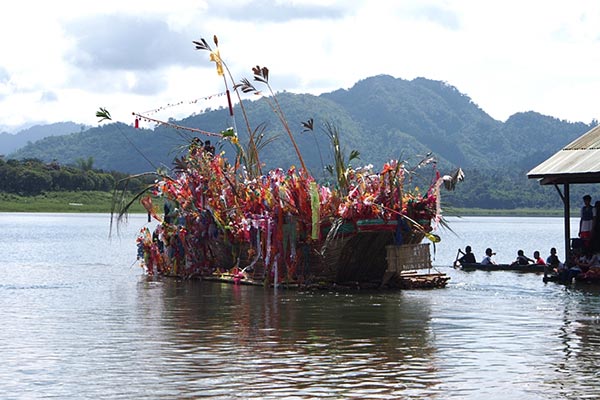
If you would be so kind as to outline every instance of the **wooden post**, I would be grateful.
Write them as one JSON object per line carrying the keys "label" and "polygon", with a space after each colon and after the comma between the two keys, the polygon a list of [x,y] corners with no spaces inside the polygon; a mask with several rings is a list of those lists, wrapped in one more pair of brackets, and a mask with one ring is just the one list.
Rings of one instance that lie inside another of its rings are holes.
{"label": "wooden post", "polygon": [[564,254],[565,260],[564,258],[565,265],[568,265],[568,261],[570,260],[570,215],[570,191],[569,184],[565,182],[564,187],[564,200],[563,198],[564,206],[564,226],[565,238],[564,246],[565,251]]}

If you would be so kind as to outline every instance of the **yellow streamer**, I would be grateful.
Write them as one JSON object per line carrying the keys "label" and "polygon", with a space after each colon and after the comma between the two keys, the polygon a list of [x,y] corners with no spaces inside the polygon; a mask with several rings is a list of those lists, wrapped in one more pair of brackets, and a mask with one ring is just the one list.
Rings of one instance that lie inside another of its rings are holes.
{"label": "yellow streamer", "polygon": [[311,236],[313,240],[317,240],[319,237],[319,230],[320,208],[320,202],[317,184],[314,180],[310,184],[311,210],[312,208],[312,236]]}
{"label": "yellow streamer", "polygon": [[217,72],[219,76],[223,76],[224,74],[222,61],[220,55],[218,48],[210,53],[210,61],[215,62],[216,64]]}

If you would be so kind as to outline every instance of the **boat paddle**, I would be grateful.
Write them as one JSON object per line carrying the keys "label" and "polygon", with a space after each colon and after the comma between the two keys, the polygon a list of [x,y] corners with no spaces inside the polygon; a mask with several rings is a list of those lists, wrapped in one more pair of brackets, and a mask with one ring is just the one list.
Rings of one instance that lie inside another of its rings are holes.
{"label": "boat paddle", "polygon": [[453,263],[453,267],[455,268],[459,268],[460,267],[460,263],[458,262],[459,256],[461,253],[462,252],[460,248],[459,248],[457,252],[456,258],[455,259]]}

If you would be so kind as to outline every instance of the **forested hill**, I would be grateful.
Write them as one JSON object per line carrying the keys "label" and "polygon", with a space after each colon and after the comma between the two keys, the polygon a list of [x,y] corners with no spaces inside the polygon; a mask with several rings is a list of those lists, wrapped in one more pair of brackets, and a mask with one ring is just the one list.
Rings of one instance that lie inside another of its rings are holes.
{"label": "forested hill", "polygon": [[[392,157],[413,162],[432,151],[444,170],[460,165],[465,171],[475,171],[480,180],[492,175],[496,181],[486,191],[508,179],[507,188],[515,187],[514,179],[519,180],[515,189],[520,197],[531,188],[524,175],[531,168],[592,127],[589,123],[563,121],[531,111],[515,114],[505,122],[495,120],[478,107],[472,99],[447,83],[421,78],[409,81],[382,75],[361,80],[348,90],[339,90],[317,96],[305,94],[277,93],[278,99],[309,168],[317,177],[331,160],[328,140],[322,129],[324,123],[332,123],[340,129],[343,148],[348,152],[355,149],[361,152],[360,164],[373,164],[378,166]],[[189,139],[184,132],[158,126],[154,131],[133,128],[120,122],[63,136],[50,137],[25,146],[10,156],[18,158],[37,158],[48,161],[56,160],[62,163],[72,163],[81,158],[94,157],[96,169],[140,172],[152,170],[161,165],[170,166],[174,158]],[[267,146],[260,155],[268,167],[298,165],[297,157],[272,109],[265,99],[245,103],[253,129],[264,123],[266,137],[279,136],[277,140]],[[227,112],[222,109],[202,113],[178,122],[182,125],[219,133],[231,125]],[[242,140],[247,137],[241,113],[237,112],[236,123]],[[304,132],[300,123],[311,118],[315,121],[315,132]],[[463,194],[475,188],[466,184]],[[224,144],[223,150],[231,152],[230,144]]]}
{"label": "forested hill", "polygon": [[36,125],[21,131],[17,134],[12,134],[4,132],[0,133],[0,154],[9,154],[31,142],[31,143],[49,136],[60,135],[75,132],[80,132],[89,128],[87,126],[70,122],[61,122],[47,125]]}
{"label": "forested hill", "polygon": [[592,127],[584,123],[572,123],[529,111],[513,115],[505,123],[495,120],[482,110],[466,95],[459,92],[457,88],[442,82],[419,78],[410,81],[384,76],[376,76],[359,82],[349,90],[339,90],[322,96],[339,104],[361,124],[379,137],[387,135],[401,137],[405,135],[432,151],[442,159],[466,168],[495,169],[531,168]]}

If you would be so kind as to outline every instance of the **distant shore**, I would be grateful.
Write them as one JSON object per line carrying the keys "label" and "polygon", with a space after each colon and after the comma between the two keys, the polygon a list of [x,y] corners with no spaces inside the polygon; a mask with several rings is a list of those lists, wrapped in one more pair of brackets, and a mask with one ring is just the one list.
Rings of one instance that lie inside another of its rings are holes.
{"label": "distant shore", "polygon": [[[87,191],[82,191],[80,192],[50,192],[34,196],[22,196],[5,193],[0,193],[0,212],[23,212],[58,213],[110,213],[113,205],[113,192]],[[131,206],[130,213],[146,213],[145,209],[137,202]]]}
{"label": "distant shore", "polygon": [[[453,208],[448,210],[444,210],[443,214],[445,217],[452,216],[502,216],[506,217],[510,216],[521,217],[563,217],[563,209],[533,209],[529,208],[515,209],[491,209],[469,208]],[[575,210],[571,212],[571,216],[579,216],[578,211]]]}
{"label": "distant shore", "polygon": [[[21,212],[76,213],[111,213],[113,198],[113,192],[82,191],[80,192],[50,192],[36,196],[21,196],[5,193],[0,193],[0,212]],[[563,209],[514,209],[510,210],[469,208],[450,208],[444,209],[443,216],[520,216],[559,217],[563,215]],[[130,209],[130,213],[146,213],[145,209],[136,201]],[[578,216],[577,211],[573,211],[571,216]]]}

